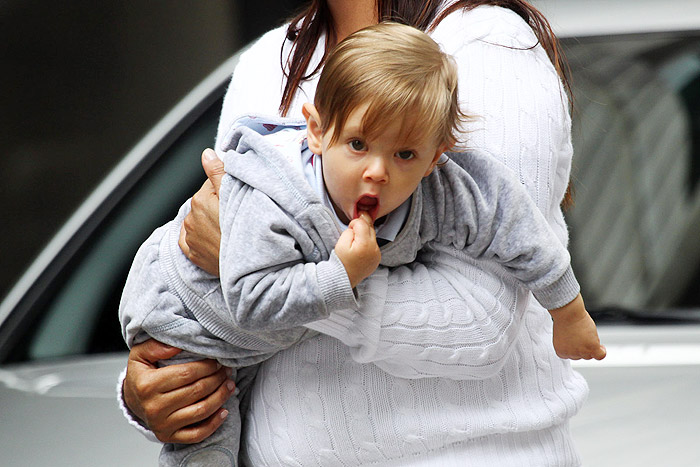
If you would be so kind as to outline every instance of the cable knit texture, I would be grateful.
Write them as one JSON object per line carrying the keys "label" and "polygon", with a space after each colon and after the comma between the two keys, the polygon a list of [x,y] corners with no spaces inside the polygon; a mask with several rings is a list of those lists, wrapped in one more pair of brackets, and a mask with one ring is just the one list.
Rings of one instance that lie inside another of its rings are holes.
{"label": "cable knit texture", "polygon": [[[357,465],[414,466],[580,466],[568,429],[568,420],[578,411],[588,392],[584,379],[553,353],[551,318],[531,296],[505,277],[491,263],[477,262],[451,247],[435,245],[419,254],[419,263],[390,269],[382,268],[358,286],[362,309],[358,312],[335,312],[310,327],[324,334],[281,352],[262,364],[251,392],[242,444],[250,465],[334,466]],[[517,175],[563,244],[567,243],[567,231],[559,204],[567,186],[572,153],[568,106],[557,74],[528,26],[515,13],[498,7],[484,6],[450,15],[431,34],[446,52],[454,55],[459,67],[462,109],[474,117],[465,134],[468,145],[493,154]],[[285,36],[284,26],[265,35],[240,59],[224,102],[217,141],[222,142],[237,117],[253,113],[277,114],[283,78],[278,59]],[[289,116],[300,117],[302,104],[313,99],[317,77],[302,84]],[[322,54],[320,46],[315,53],[316,62]],[[283,57],[290,51],[286,42]]]}
{"label": "cable knit texture", "polygon": [[[309,326],[325,334],[280,353],[262,365],[252,392],[243,444],[252,465],[470,465],[517,466],[576,465],[580,463],[568,432],[568,419],[576,413],[588,393],[585,381],[552,351],[550,316],[528,295],[485,263],[478,263],[448,247],[435,246],[418,257],[421,264],[380,270],[360,285],[361,312],[338,312]],[[466,132],[467,146],[486,149],[515,172],[564,245],[568,235],[559,204],[567,186],[572,152],[567,104],[558,76],[542,48],[536,45],[535,35],[515,13],[496,7],[480,7],[469,12],[452,14],[438,26],[431,36],[458,60],[462,108],[474,117]],[[249,86],[278,87],[282,77],[271,77],[270,51],[278,49],[285,33],[283,28],[268,33],[241,61],[232,83],[222,117],[222,129],[237,116],[261,108],[258,93],[240,93]],[[313,94],[316,82],[304,83],[290,115],[299,114],[301,104]],[[277,94],[270,99],[270,113],[278,106]]]}

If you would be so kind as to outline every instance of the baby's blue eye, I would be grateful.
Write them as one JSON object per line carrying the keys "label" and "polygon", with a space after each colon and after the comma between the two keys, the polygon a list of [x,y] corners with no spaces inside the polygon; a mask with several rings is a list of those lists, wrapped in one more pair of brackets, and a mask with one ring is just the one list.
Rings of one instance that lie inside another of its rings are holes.
{"label": "baby's blue eye", "polygon": [[407,151],[400,151],[396,153],[396,156],[403,160],[409,160],[416,156],[414,154],[412,151],[405,150]]}
{"label": "baby's blue eye", "polygon": [[357,139],[350,141],[350,145],[353,150],[358,151],[362,151],[366,149],[364,142],[358,139]]}

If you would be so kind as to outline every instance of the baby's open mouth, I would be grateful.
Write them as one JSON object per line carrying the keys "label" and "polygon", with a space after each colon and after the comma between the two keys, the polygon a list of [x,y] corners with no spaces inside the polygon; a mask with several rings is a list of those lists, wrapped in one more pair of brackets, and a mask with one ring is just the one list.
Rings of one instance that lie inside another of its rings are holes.
{"label": "baby's open mouth", "polygon": [[376,220],[376,216],[378,212],[379,206],[379,201],[377,197],[372,196],[368,195],[364,195],[356,202],[355,206],[355,210],[353,218],[358,218],[362,212],[367,212],[370,216],[373,222]]}

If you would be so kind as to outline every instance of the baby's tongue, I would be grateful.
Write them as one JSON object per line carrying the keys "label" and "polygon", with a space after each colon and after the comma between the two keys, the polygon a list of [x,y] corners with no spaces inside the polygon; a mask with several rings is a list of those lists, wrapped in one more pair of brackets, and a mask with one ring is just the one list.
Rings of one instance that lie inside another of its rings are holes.
{"label": "baby's tongue", "polygon": [[357,215],[364,211],[369,213],[374,221],[374,211],[378,203],[378,199],[370,196],[364,196],[357,201],[356,206]]}

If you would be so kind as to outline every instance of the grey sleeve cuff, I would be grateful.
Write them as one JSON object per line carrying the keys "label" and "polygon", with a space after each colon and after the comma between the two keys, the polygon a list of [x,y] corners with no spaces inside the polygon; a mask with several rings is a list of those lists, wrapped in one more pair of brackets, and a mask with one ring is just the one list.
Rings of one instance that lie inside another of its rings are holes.
{"label": "grey sleeve cuff", "polygon": [[540,304],[548,310],[559,308],[571,302],[580,292],[580,286],[570,265],[562,276],[552,284],[537,290],[533,290],[533,294]]}
{"label": "grey sleeve cuff", "polygon": [[326,311],[330,313],[337,310],[346,309],[359,309],[359,304],[350,283],[344,266],[333,250],[329,260],[318,263],[317,268],[317,279],[322,296],[326,305]]}

